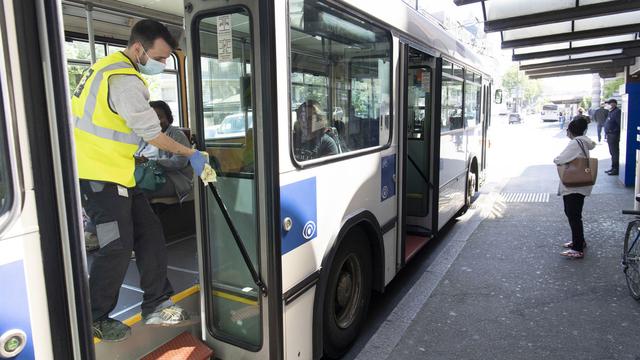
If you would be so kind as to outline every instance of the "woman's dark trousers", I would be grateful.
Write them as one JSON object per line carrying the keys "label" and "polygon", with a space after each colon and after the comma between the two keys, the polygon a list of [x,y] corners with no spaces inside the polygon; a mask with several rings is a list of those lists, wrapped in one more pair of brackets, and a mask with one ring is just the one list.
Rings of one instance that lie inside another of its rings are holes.
{"label": "woman's dark trousers", "polygon": [[573,250],[582,252],[584,247],[585,240],[584,239],[584,235],[582,217],[582,212],[585,196],[581,194],[574,194],[563,195],[564,206],[564,210],[569,222],[572,234]]}

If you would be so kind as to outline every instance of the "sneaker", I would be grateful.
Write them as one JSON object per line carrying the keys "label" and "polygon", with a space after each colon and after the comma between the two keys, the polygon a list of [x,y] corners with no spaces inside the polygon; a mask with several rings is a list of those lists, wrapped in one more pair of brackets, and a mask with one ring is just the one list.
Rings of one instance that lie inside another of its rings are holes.
{"label": "sneaker", "polygon": [[567,250],[560,253],[560,255],[570,258],[575,258],[577,259],[582,258],[584,257],[584,253],[570,249],[571,250]]}
{"label": "sneaker", "polygon": [[188,312],[177,305],[173,304],[160,309],[156,308],[154,312],[144,317],[145,325],[167,326],[171,326],[180,325],[190,319]]}
{"label": "sneaker", "polygon": [[130,327],[120,321],[114,319],[109,318],[93,322],[93,336],[103,341],[112,342],[119,342],[124,340],[128,338],[131,331]]}
{"label": "sneaker", "polygon": [[85,246],[86,251],[89,252],[99,249],[99,242],[96,234],[89,232],[84,232]]}

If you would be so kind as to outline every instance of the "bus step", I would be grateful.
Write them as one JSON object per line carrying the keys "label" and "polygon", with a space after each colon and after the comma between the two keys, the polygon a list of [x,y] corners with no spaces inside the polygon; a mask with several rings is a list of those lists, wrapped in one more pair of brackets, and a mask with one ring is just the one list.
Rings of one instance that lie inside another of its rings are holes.
{"label": "bus step", "polygon": [[149,354],[143,357],[142,360],[203,360],[213,358],[213,350],[196,338],[189,332],[183,332],[183,333],[158,348]]}

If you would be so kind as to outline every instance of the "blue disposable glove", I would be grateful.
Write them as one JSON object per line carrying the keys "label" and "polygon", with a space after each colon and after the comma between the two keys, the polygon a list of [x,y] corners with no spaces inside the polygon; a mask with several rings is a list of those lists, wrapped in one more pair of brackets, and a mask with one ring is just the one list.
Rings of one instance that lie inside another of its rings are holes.
{"label": "blue disposable glove", "polygon": [[189,161],[191,166],[194,170],[197,176],[199,176],[203,173],[204,167],[207,161],[207,160],[204,154],[199,151],[195,151],[190,157],[189,155]]}

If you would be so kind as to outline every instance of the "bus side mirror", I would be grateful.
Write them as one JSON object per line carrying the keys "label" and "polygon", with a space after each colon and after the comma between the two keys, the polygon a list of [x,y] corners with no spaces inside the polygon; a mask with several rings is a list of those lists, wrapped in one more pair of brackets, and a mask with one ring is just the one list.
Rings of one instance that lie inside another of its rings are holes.
{"label": "bus side mirror", "polygon": [[501,89],[497,89],[495,92],[494,98],[494,102],[497,104],[502,104],[503,99],[502,98],[502,91]]}

